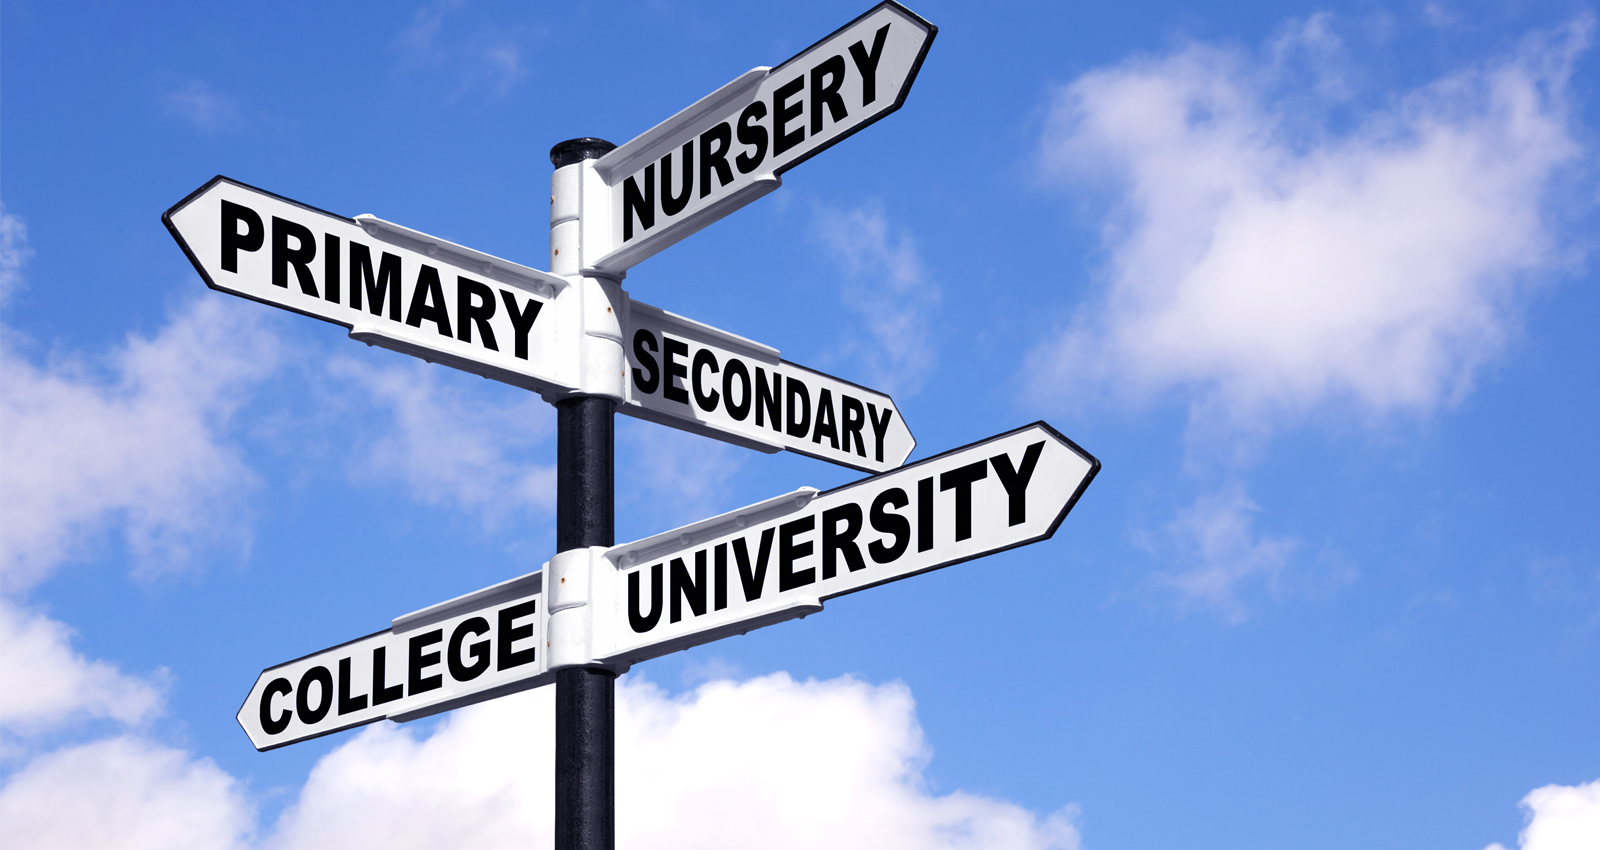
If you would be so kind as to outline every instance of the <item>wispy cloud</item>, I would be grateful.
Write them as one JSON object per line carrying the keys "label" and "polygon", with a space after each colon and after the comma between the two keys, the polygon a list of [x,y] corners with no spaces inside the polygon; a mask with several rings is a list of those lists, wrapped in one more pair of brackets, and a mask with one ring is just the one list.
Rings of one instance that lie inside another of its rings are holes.
{"label": "wispy cloud", "polygon": [[626,468],[632,484],[622,498],[657,525],[650,532],[663,531],[738,507],[728,502],[729,484],[751,451],[716,440],[652,423],[625,421],[618,416],[619,468]]}
{"label": "wispy cloud", "polygon": [[418,362],[397,361],[395,365],[374,366],[341,356],[330,361],[329,375],[343,385],[345,392],[363,395],[384,418],[383,427],[364,429],[353,471],[362,477],[403,483],[411,496],[429,504],[445,504],[476,513],[491,527],[530,511],[552,512],[555,504],[555,469],[530,460],[531,449],[541,447],[553,435],[554,412],[536,396],[493,385],[501,399],[470,393],[438,367]]}
{"label": "wispy cloud", "polygon": [[26,225],[22,220],[6,211],[0,202],[0,308],[8,303],[11,295],[22,287],[22,268],[31,256],[32,250],[28,245]]}
{"label": "wispy cloud", "polygon": [[932,322],[941,297],[938,286],[929,278],[913,237],[902,229],[893,227],[880,209],[872,206],[842,210],[823,207],[816,210],[815,233],[848,279],[841,295],[847,307],[859,317],[867,332],[865,339],[854,338],[841,342],[842,356],[862,363],[870,386],[887,392],[908,395],[919,391],[936,362]]}
{"label": "wispy cloud", "polygon": [[71,647],[72,631],[66,625],[19,607],[0,597],[0,682],[0,729],[9,735],[27,735],[65,727],[88,719],[107,718],[126,724],[140,724],[157,715],[163,707],[162,673],[152,680],[126,675],[107,662],[85,658]]}
{"label": "wispy cloud", "polygon": [[1292,558],[1302,546],[1299,540],[1286,536],[1273,536],[1260,533],[1255,526],[1255,517],[1261,510],[1238,483],[1201,497],[1178,513],[1161,534],[1146,542],[1172,566],[1156,575],[1157,586],[1176,594],[1180,608],[1209,610],[1235,624],[1247,617],[1246,595],[1258,587],[1270,595],[1278,593],[1285,573],[1292,567]]}
{"label": "wispy cloud", "polygon": [[438,0],[418,8],[407,27],[396,36],[396,45],[408,62],[444,70],[457,77],[458,93],[476,89],[486,90],[496,96],[506,94],[527,74],[520,45],[504,33],[478,30],[471,35],[449,38],[446,34],[448,19],[464,5],[463,0]]}
{"label": "wispy cloud", "polygon": [[164,94],[160,99],[167,114],[188,122],[204,132],[213,133],[233,129],[239,125],[241,118],[239,107],[234,99],[216,91],[207,83],[200,81],[190,81],[179,88]]}
{"label": "wispy cloud", "polygon": [[1053,94],[1038,152],[1046,181],[1075,186],[1105,178],[1117,200],[1103,231],[1109,252],[1104,294],[1031,356],[1027,372],[1039,387],[1115,387],[1133,399],[1177,398],[1189,405],[1193,419],[1240,431],[1271,429],[1327,404],[1344,404],[1366,416],[1428,412],[1465,396],[1482,366],[1497,355],[1517,328],[1526,290],[1573,258],[1560,247],[1551,196],[1558,180],[1584,153],[1572,127],[1570,80],[1575,59],[1587,45],[1593,19],[1584,17],[1557,32],[1530,37],[1514,55],[1459,71],[1420,89],[1398,93],[1363,113],[1345,94],[1350,66],[1325,16],[1285,29],[1261,57],[1204,43],[1090,72]]}
{"label": "wispy cloud", "polygon": [[5,344],[0,346],[0,381],[7,389],[0,397],[0,466],[5,469],[0,505],[5,521],[0,531],[0,571],[10,595],[28,589],[76,554],[105,527],[121,527],[138,575],[146,577],[184,568],[194,548],[224,541],[246,542],[238,518],[249,513],[244,496],[255,479],[227,437],[228,422],[256,385],[276,367],[278,342],[258,324],[255,306],[209,298],[189,302],[155,338],[131,337],[100,370],[88,362],[62,361],[39,367]]}

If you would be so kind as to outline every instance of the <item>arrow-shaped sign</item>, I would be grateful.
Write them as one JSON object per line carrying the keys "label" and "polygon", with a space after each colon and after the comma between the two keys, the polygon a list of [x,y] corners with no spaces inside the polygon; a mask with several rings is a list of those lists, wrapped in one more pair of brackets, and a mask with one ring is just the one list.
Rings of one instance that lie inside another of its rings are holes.
{"label": "arrow-shaped sign", "polygon": [[556,320],[550,307],[568,280],[368,216],[349,219],[218,176],[166,212],[162,219],[209,287],[348,327],[352,338],[438,362],[538,392],[562,392],[574,386],[572,358],[563,354],[577,344],[560,339],[569,323]]}
{"label": "arrow-shaped sign", "polygon": [[780,186],[782,173],[901,107],[938,28],[892,0],[881,4],[776,68],[755,68],[597,161],[594,168],[609,190],[611,251],[593,264],[600,273],[617,274]]}
{"label": "arrow-shaped sign", "polygon": [[[531,390],[553,400],[577,390],[581,338],[577,293],[568,280],[369,216],[346,218],[218,176],[164,214],[163,220],[209,287],[348,327],[352,338]],[[778,350],[637,301],[618,290],[628,373],[619,412],[766,452],[789,450],[870,472],[895,468],[908,457],[916,443],[889,396],[780,359]]]}
{"label": "arrow-shaped sign", "polygon": [[593,574],[594,655],[600,664],[623,666],[821,610],[824,600],[1049,538],[1099,470],[1098,461],[1048,425],[1041,422],[825,492],[806,489],[646,539],[609,549]]}
{"label": "arrow-shaped sign", "polygon": [[626,399],[619,412],[766,452],[788,450],[872,473],[897,468],[911,454],[916,442],[890,396],[780,359],[779,350],[630,299],[623,328],[629,367]]}
{"label": "arrow-shaped sign", "polygon": [[543,572],[537,572],[395,619],[390,629],[263,670],[236,718],[257,749],[264,751],[383,719],[410,720],[553,682],[545,651],[547,614],[543,602]]}
{"label": "arrow-shaped sign", "polygon": [[820,611],[825,600],[1051,537],[1098,471],[1099,462],[1042,421],[925,460],[825,492],[803,489],[669,532],[615,547],[564,551],[543,570],[395,619],[391,629],[267,669],[258,678],[237,717],[257,749],[269,749],[382,719],[409,720],[549,683],[556,667],[600,664],[620,670],[640,661]]}

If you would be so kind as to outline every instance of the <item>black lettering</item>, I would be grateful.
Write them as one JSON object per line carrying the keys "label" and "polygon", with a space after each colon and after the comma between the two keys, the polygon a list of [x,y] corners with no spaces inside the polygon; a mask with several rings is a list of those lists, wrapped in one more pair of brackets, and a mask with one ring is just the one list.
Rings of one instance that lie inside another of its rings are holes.
{"label": "black lettering", "polygon": [[682,603],[686,601],[695,616],[703,616],[706,609],[706,576],[707,560],[705,550],[694,552],[694,574],[692,579],[683,558],[672,558],[670,564],[670,622],[675,623],[682,619]]}
{"label": "black lettering", "polygon": [[[866,565],[855,541],[862,528],[862,514],[860,506],[854,503],[844,503],[824,511],[822,515],[822,577],[826,579],[836,577],[837,554],[842,553],[849,570],[853,572],[864,569]],[[841,519],[846,527],[842,530],[838,529]]]}
{"label": "black lettering", "polygon": [[524,649],[513,651],[512,647],[516,641],[536,637],[534,624],[530,623],[518,626],[513,625],[516,620],[534,615],[537,611],[538,599],[533,599],[502,609],[498,613],[497,646],[497,670],[504,670],[534,662],[537,657],[537,643]]}
{"label": "black lettering", "polygon": [[367,708],[368,699],[365,694],[353,697],[350,693],[353,675],[352,670],[352,658],[343,658],[338,662],[338,707],[337,712],[340,716]]}
{"label": "black lettering", "polygon": [[632,375],[636,388],[646,394],[652,394],[656,391],[660,377],[657,362],[652,353],[659,350],[655,337],[648,329],[642,328],[636,331],[634,338],[634,359],[647,370],[643,372],[638,368],[633,368]]}
{"label": "black lettering", "polygon": [[773,156],[779,156],[802,142],[805,135],[805,127],[803,121],[791,132],[785,132],[786,125],[794,119],[800,117],[804,109],[804,100],[798,100],[788,104],[790,98],[802,91],[805,77],[801,75],[775,89],[772,96],[773,124]]}
{"label": "black lettering", "polygon": [[1013,526],[1023,523],[1026,519],[1026,492],[1027,486],[1034,472],[1045,442],[1041,441],[1028,445],[1020,469],[1014,469],[1008,455],[1002,454],[992,457],[990,461],[1008,496],[1008,525]]}
{"label": "black lettering", "polygon": [[[722,391],[724,406],[729,415],[736,421],[744,421],[750,413],[752,399],[750,374],[742,360],[730,359],[725,365],[723,372]],[[740,385],[738,394],[739,402],[735,403],[734,380],[737,375]]]}
{"label": "black lettering", "polygon": [[[312,231],[300,224],[274,216],[272,220],[272,284],[282,288],[288,288],[288,270],[292,265],[302,293],[314,297],[320,297],[309,265],[316,255],[316,243]],[[292,251],[288,245],[288,239],[292,236],[296,241],[296,246]]]}
{"label": "black lettering", "polygon": [[494,291],[486,284],[463,276],[458,276],[457,319],[457,338],[466,343],[472,343],[474,324],[483,340],[483,346],[492,351],[499,351],[490,322],[496,311]]}
{"label": "black lettering", "polygon": [[462,647],[468,636],[479,637],[491,631],[487,618],[476,616],[462,621],[453,631],[447,647],[446,657],[448,670],[453,680],[460,682],[470,681],[485,672],[490,667],[490,640],[478,640],[467,647],[472,660],[471,664],[463,663]]}
{"label": "black lettering", "polygon": [[754,148],[754,154],[740,153],[735,160],[740,174],[747,174],[756,169],[763,161],[767,152],[769,136],[766,128],[757,122],[767,116],[767,108],[763,102],[757,101],[750,104],[742,111],[738,124],[737,136],[740,143]]}
{"label": "black lettering", "polygon": [[813,545],[809,540],[797,542],[795,538],[798,534],[810,531],[815,527],[815,515],[810,515],[779,525],[779,591],[783,592],[816,582],[816,568],[809,568],[799,571],[793,570],[794,562],[798,559],[812,555]]}
{"label": "black lettering", "polygon": [[831,391],[823,387],[819,395],[815,430],[812,436],[812,441],[819,444],[824,436],[828,437],[831,447],[837,450],[839,446],[839,441]]}
{"label": "black lettering", "polygon": [[271,681],[262,694],[259,710],[259,719],[264,732],[269,735],[281,734],[288,726],[293,716],[291,711],[286,709],[274,719],[272,715],[272,701],[275,696],[291,694],[293,688],[288,679],[280,677]]}
{"label": "black lettering", "polygon": [[811,406],[808,388],[804,383],[791,376],[787,381],[786,403],[788,408],[787,421],[787,432],[790,436],[801,438],[808,436],[810,430]]}
{"label": "black lettering", "polygon": [[970,538],[972,534],[972,484],[987,476],[987,461],[981,460],[940,475],[940,491],[955,490],[955,539],[958,541]]}
{"label": "black lettering", "polygon": [[357,311],[363,309],[363,293],[370,306],[370,314],[381,316],[387,303],[390,320],[401,321],[401,261],[399,257],[386,252],[382,253],[375,275],[369,247],[352,241],[350,245],[350,306]]}
{"label": "black lettering", "polygon": [[843,449],[851,452],[851,438],[854,437],[855,453],[862,457],[866,457],[866,451],[861,433],[865,423],[865,410],[860,400],[848,395],[841,395],[841,404],[843,415],[842,435]]}
{"label": "black lettering", "polygon": [[[321,721],[333,706],[334,694],[332,675],[326,667],[314,666],[305,672],[300,679],[296,692],[296,711],[302,723],[312,725]],[[318,685],[318,704],[312,708],[310,697],[310,687],[313,683]]]}
{"label": "black lettering", "polygon": [[337,304],[341,301],[341,285],[340,281],[341,267],[341,239],[333,234],[324,234],[324,300]]}
{"label": "black lettering", "polygon": [[777,432],[782,430],[781,413],[781,392],[782,378],[777,372],[772,373],[772,381],[770,387],[766,380],[766,371],[758,366],[756,370],[755,423],[758,427],[762,425],[763,413],[770,420],[772,429]]}
{"label": "black lettering", "polygon": [[654,223],[655,201],[655,164],[646,165],[643,176],[645,185],[642,194],[636,176],[630,176],[625,179],[623,189],[623,242],[631,240],[634,234],[633,222],[636,215],[643,230],[651,229]]}
{"label": "black lettering", "polygon": [[[221,265],[223,270],[238,273],[238,251],[254,252],[261,249],[264,243],[265,231],[261,216],[249,207],[221,200]],[[238,225],[242,221],[246,226],[244,234],[238,233]],[[761,130],[763,137],[763,148],[765,143],[765,131]],[[267,710],[263,707],[263,720]],[[287,725],[288,720],[284,718],[283,723]]]}
{"label": "black lettering", "polygon": [[663,335],[664,355],[664,375],[662,394],[665,399],[687,405],[689,401],[688,390],[677,383],[677,379],[687,378],[687,364],[679,362],[674,358],[687,356],[688,346],[684,341]]}
{"label": "black lettering", "polygon": [[[694,396],[696,404],[704,411],[709,412],[715,410],[720,399],[720,394],[714,389],[702,395],[702,386],[701,375],[703,367],[709,367],[713,375],[720,370],[714,354],[711,350],[702,348],[696,352],[694,356],[691,376]],[[706,385],[715,387],[715,380],[706,382]]]}
{"label": "black lettering", "polygon": [[[732,169],[727,160],[727,154],[732,144],[732,130],[727,121],[716,125],[699,136],[700,150],[700,166],[699,171],[700,197],[707,197],[712,190],[711,175],[715,170],[719,187],[727,184],[733,180]],[[717,147],[713,150],[710,142],[717,142]]]}
{"label": "black lettering", "polygon": [[[822,132],[823,124],[822,106],[826,105],[832,122],[836,124],[845,118],[847,114],[843,98],[838,92],[845,78],[846,68],[842,55],[835,55],[810,69],[810,132],[813,137]],[[825,85],[822,80],[826,74],[831,78]]]}
{"label": "black lettering", "polygon": [[862,76],[862,105],[865,106],[872,103],[876,97],[876,70],[881,58],[889,26],[887,23],[878,30],[870,54],[860,41],[850,46],[849,50],[855,65]]}
{"label": "black lettering", "polygon": [[437,629],[410,638],[408,642],[408,693],[413,695],[442,687],[442,675],[423,676],[422,671],[441,662],[440,652],[422,653],[423,648],[440,643],[443,639],[443,629]]}
{"label": "black lettering", "polygon": [[519,359],[529,360],[529,334],[543,306],[543,302],[530,298],[525,309],[518,309],[516,298],[510,291],[501,290],[502,301],[506,307],[516,335],[514,354]]}
{"label": "black lettering", "polygon": [[630,626],[635,633],[643,633],[652,630],[658,622],[662,613],[663,577],[663,565],[659,563],[650,567],[651,593],[651,601],[649,614],[641,613],[641,577],[643,570],[635,571],[628,576],[629,607],[628,612]]}
{"label": "black lettering", "polygon": [[868,551],[875,563],[884,564],[891,563],[903,554],[910,542],[911,532],[910,523],[905,517],[891,511],[891,507],[901,509],[910,504],[904,489],[891,488],[879,494],[873,501],[869,514],[870,522],[874,530],[889,535],[890,542],[886,545],[883,541],[874,541],[868,545]]}
{"label": "black lettering", "polygon": [[391,686],[385,686],[386,647],[380,646],[373,649],[373,670],[372,703],[374,707],[400,699],[404,693],[404,684],[398,684]]}
{"label": "black lettering", "polygon": [[766,528],[761,535],[757,557],[753,565],[749,556],[746,538],[740,537],[732,541],[732,546],[746,602],[758,600],[763,593],[768,565],[776,529]]}
{"label": "black lettering", "polygon": [[869,417],[874,433],[877,462],[884,462],[884,443],[887,430],[893,414],[892,409],[886,406],[883,410],[881,422],[877,414],[877,408],[869,402],[867,405]]}
{"label": "black lettering", "polygon": [[917,481],[917,552],[924,552],[932,549],[934,541],[934,495],[933,487],[934,479],[930,477]]}
{"label": "black lettering", "polygon": [[448,338],[453,338],[450,319],[442,290],[442,285],[437,269],[424,263],[420,269],[416,285],[413,292],[405,324],[418,328],[425,319],[434,322],[440,334]]}
{"label": "black lettering", "polygon": [[726,543],[719,543],[714,548],[713,566],[714,610],[721,610],[727,608],[727,587],[728,547]]}
{"label": "black lettering", "polygon": [[685,208],[692,196],[694,169],[694,143],[691,139],[680,148],[683,159],[681,170],[681,194],[675,196],[672,187],[672,153],[668,152],[661,158],[661,210],[669,217],[674,216]]}

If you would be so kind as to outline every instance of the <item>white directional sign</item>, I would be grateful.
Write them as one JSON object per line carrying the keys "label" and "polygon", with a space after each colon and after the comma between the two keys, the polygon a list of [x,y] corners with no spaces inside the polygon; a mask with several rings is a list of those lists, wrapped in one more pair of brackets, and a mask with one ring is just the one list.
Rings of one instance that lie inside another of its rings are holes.
{"label": "white directional sign", "polygon": [[410,720],[553,682],[545,651],[547,614],[543,602],[543,573],[537,572],[393,620],[391,629],[264,670],[236,717],[257,749],[264,751],[383,719]]}
{"label": "white directional sign", "polygon": [[635,301],[629,301],[624,327],[629,370],[627,399],[620,412],[767,452],[789,450],[873,473],[897,468],[912,452],[916,442],[889,396],[782,360],[775,349]]}
{"label": "white directional sign", "polygon": [[[210,287],[349,327],[352,338],[532,390],[554,400],[578,390],[582,308],[570,281],[368,216],[347,219],[219,176],[167,212],[164,221]],[[618,290],[628,378],[619,412],[767,452],[790,450],[865,471],[882,471],[900,465],[916,444],[889,396],[779,359],[778,350],[633,300]]]}
{"label": "white directional sign", "polygon": [[1100,469],[1098,461],[1046,424],[1041,422],[825,492],[808,488],[627,545],[559,553],[545,569],[393,620],[391,629],[264,670],[237,716],[256,748],[266,750],[381,719],[410,720],[553,682],[556,668],[599,664],[621,671],[633,663],[819,611],[830,598],[1049,538]]}
{"label": "white directional sign", "polygon": [[593,167],[609,190],[611,251],[592,265],[601,273],[619,273],[780,186],[782,173],[900,107],[938,29],[900,4],[886,1],[777,67],[753,69],[597,161]]}
{"label": "white directional sign", "polygon": [[210,287],[345,326],[353,338],[540,392],[560,392],[575,386],[571,362],[560,336],[574,333],[547,310],[569,281],[368,216],[348,219],[218,176],[166,212],[162,219]]}
{"label": "white directional sign", "polygon": [[1049,538],[1099,470],[1099,462],[1046,424],[1041,422],[823,493],[808,489],[640,541],[611,548],[592,569],[593,653],[597,663],[622,666],[821,610],[826,599]]}

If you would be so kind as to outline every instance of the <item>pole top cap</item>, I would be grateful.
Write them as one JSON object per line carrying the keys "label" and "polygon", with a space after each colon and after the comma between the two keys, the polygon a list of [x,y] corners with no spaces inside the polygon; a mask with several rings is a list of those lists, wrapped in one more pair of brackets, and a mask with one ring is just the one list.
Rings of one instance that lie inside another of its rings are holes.
{"label": "pole top cap", "polygon": [[552,163],[557,169],[589,159],[598,159],[616,148],[615,144],[594,137],[584,137],[560,142],[551,148],[550,157]]}

